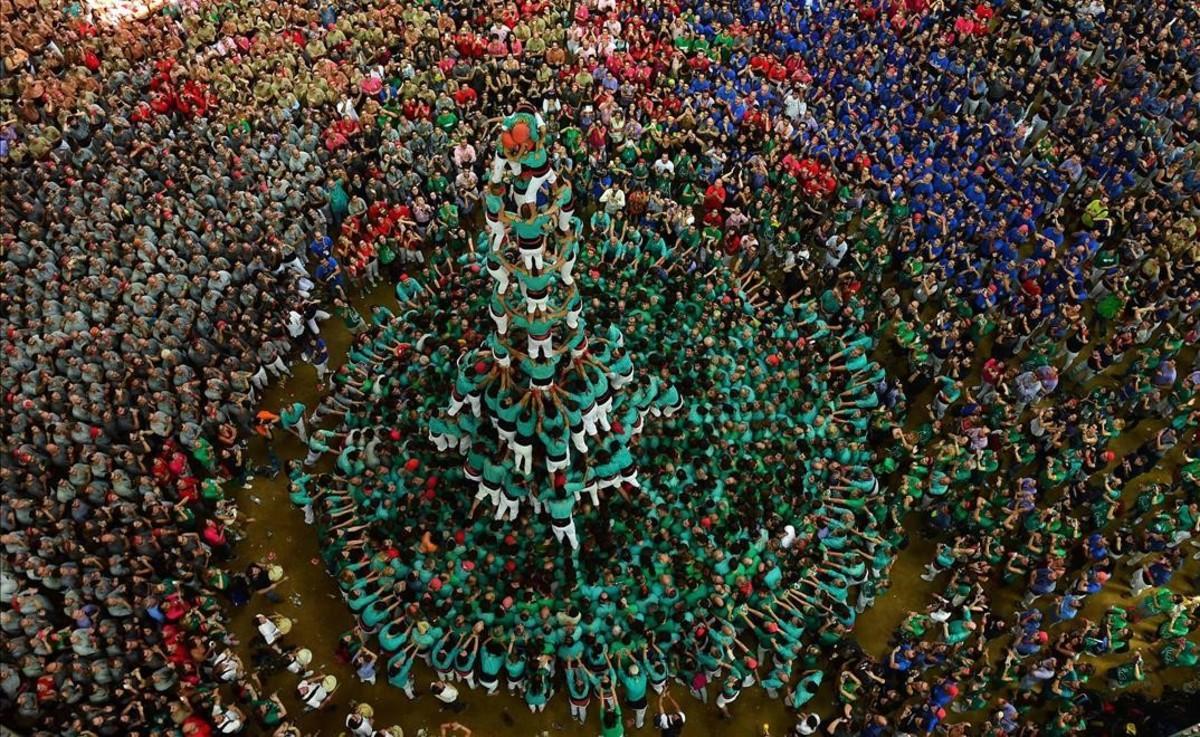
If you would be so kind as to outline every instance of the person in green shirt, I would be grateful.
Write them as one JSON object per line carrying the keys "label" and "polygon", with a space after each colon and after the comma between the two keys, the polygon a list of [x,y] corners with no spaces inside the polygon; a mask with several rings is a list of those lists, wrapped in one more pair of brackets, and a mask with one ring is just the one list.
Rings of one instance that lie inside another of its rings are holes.
{"label": "person in green shirt", "polygon": [[788,707],[798,711],[816,695],[823,681],[824,672],[820,670],[811,670],[803,674],[787,696]]}
{"label": "person in green shirt", "polygon": [[633,712],[635,719],[635,729],[641,729],[643,725],[647,706],[647,676],[638,662],[632,662],[624,670],[618,671],[619,678],[625,690],[626,700],[628,706]]}
{"label": "person in green shirt", "polygon": [[297,436],[301,442],[307,444],[308,440],[308,435],[304,419],[306,408],[304,403],[297,401],[281,408],[279,412],[281,427]]}
{"label": "person in green shirt", "polygon": [[1122,690],[1137,682],[1144,681],[1146,677],[1143,667],[1142,655],[1138,651],[1131,660],[1116,665],[1109,669],[1108,682],[1110,688],[1114,690]]}
{"label": "person in green shirt", "polygon": [[614,685],[607,696],[602,695],[600,716],[601,728],[600,737],[624,737],[624,724],[622,718],[622,713]]}

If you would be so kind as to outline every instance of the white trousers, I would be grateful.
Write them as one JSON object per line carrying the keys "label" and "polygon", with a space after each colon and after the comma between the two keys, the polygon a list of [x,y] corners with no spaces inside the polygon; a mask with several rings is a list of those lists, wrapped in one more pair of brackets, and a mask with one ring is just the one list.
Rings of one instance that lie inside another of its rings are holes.
{"label": "white trousers", "polygon": [[535,359],[540,356],[544,358],[549,359],[553,353],[553,335],[548,333],[545,337],[536,338],[530,334],[528,338],[528,353],[531,358]]}
{"label": "white trousers", "polygon": [[512,499],[500,493],[497,503],[495,517],[496,520],[504,520],[506,517],[511,520],[516,520],[518,515],[520,503],[519,499]]}
{"label": "white trousers", "polygon": [[552,531],[557,542],[562,543],[565,538],[572,550],[579,550],[579,545],[575,523],[572,519],[568,525],[564,527],[556,525],[552,525]]}
{"label": "white trousers", "polygon": [[507,292],[509,285],[509,271],[502,265],[497,268],[489,266],[487,270],[490,277],[494,279],[498,284],[497,293],[503,295]]}
{"label": "white trousers", "polygon": [[507,334],[508,330],[508,314],[498,314],[489,309],[489,313],[496,325],[497,333],[502,336]]}
{"label": "white trousers", "polygon": [[514,442],[510,446],[513,450],[515,457],[515,467],[518,472],[527,475],[532,474],[532,468],[533,446]]}
{"label": "white trousers", "polygon": [[577,250],[576,254],[564,261],[560,267],[560,273],[561,279],[564,285],[571,286],[575,283],[574,279],[571,273],[577,261]]}
{"label": "white trousers", "polygon": [[556,460],[547,457],[546,465],[548,472],[554,474],[556,471],[565,470],[570,467],[570,459],[569,452],[562,459]]}
{"label": "white trousers", "polygon": [[275,360],[265,365],[273,374],[276,378],[285,373],[291,374],[287,366],[283,361],[281,356],[277,356]]}
{"label": "white trousers", "polygon": [[544,268],[544,246],[540,246],[536,249],[528,250],[519,246],[519,252],[524,268],[530,270],[535,268],[539,271]]}
{"label": "white trousers", "polygon": [[300,417],[294,425],[286,429],[298,437],[303,442],[307,444],[308,436],[304,418]]}
{"label": "white trousers", "polygon": [[571,439],[574,446],[580,453],[586,455],[588,450],[585,439],[585,431],[581,430],[577,431],[573,429],[571,431]]}
{"label": "white trousers", "polygon": [[553,168],[548,168],[546,172],[539,176],[530,178],[527,188],[524,193],[515,195],[513,199],[518,205],[536,203],[538,193],[546,183],[553,184],[557,179],[557,174]]}

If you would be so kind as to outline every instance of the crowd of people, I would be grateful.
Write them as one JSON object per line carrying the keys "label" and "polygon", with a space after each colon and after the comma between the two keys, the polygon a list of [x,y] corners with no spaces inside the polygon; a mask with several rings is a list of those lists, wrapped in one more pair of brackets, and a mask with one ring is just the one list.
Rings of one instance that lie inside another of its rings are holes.
{"label": "crowd of people", "polygon": [[[246,521],[225,490],[250,479],[246,440],[282,427],[311,451],[287,468],[293,498],[322,536],[325,561],[361,624],[342,643],[356,674],[413,692],[414,667],[435,671],[439,688],[516,691],[535,713],[559,690],[581,723],[595,701],[602,735],[642,727],[649,694],[678,682],[729,715],[741,690],[756,683],[797,712],[796,734],[1081,734],[1095,729],[1109,695],[1157,672],[1193,671],[1199,660],[1188,571],[1200,525],[1197,370],[1200,58],[1195,54],[1200,8],[1175,0],[1117,5],[1049,0],[562,1],[400,3],[176,2],[110,26],[83,4],[13,1],[0,9],[0,173],[3,177],[0,500],[0,715],[33,734],[235,734],[250,725],[283,736],[303,731],[244,665],[226,625],[228,609],[276,592],[269,560],[232,572],[228,562]],[[571,500],[580,549],[556,541],[550,513],[500,521],[474,504],[459,458],[428,441],[430,423],[452,395],[459,357],[488,337],[489,245],[483,221],[496,120],[527,104],[545,121],[554,168],[573,185],[583,229],[576,278],[591,332],[620,334],[639,385],[673,386],[683,407],[602,460],[638,468],[638,480]],[[891,584],[889,569],[916,530],[939,541],[923,577],[936,588],[929,606],[904,618],[885,657],[874,658],[855,641],[854,622]],[[307,361],[330,390],[318,406],[258,407],[265,386]],[[323,331],[335,315],[356,337],[344,365],[333,371]],[[401,309],[357,310],[355,296],[386,279]],[[832,683],[839,710],[818,716],[807,702]],[[325,702],[325,684],[307,677],[303,701]]]}

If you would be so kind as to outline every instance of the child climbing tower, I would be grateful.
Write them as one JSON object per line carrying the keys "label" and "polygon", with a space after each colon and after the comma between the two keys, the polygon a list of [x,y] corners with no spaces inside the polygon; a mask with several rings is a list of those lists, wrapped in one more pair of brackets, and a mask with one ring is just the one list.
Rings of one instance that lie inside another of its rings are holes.
{"label": "child climbing tower", "polygon": [[464,475],[478,486],[476,504],[491,503],[496,519],[516,519],[524,508],[549,515],[556,537],[578,548],[573,519],[574,505],[584,496],[598,508],[607,489],[623,484],[636,489],[639,479],[628,444],[641,430],[646,413],[672,415],[679,408],[679,395],[652,377],[636,382],[634,366],[624,351],[622,334],[612,325],[600,336],[588,334],[581,297],[572,273],[579,253],[583,225],[576,213],[572,185],[555,172],[549,157],[546,125],[534,108],[524,104],[502,122],[485,188],[486,220],[486,266],[493,283],[489,312],[495,328],[479,346],[461,355],[453,393],[446,409],[430,423],[430,437],[440,450],[455,449],[464,456]]}

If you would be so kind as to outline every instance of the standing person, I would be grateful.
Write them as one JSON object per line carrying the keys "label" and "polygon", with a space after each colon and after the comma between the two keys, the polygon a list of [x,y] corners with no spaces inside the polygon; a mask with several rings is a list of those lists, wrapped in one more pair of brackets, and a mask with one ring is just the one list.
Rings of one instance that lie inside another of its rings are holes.
{"label": "standing person", "polygon": [[355,667],[357,676],[362,682],[374,685],[376,681],[377,673],[376,668],[378,656],[365,647],[359,650],[355,655],[352,664]]}
{"label": "standing person", "polygon": [[456,687],[449,683],[444,681],[433,681],[430,686],[430,690],[442,705],[439,709],[458,713],[466,709],[466,705],[458,700],[459,693]]}
{"label": "standing person", "polygon": [[[686,720],[685,714],[669,692],[665,692],[659,695],[658,706],[658,713],[655,717],[654,723],[660,731],[661,737],[680,737]],[[671,708],[669,712],[666,707],[668,703]]]}
{"label": "standing person", "polygon": [[279,413],[280,425],[283,429],[297,436],[301,442],[307,444],[308,436],[304,418],[306,407],[304,403],[298,401],[281,408]]}
{"label": "standing person", "polygon": [[306,352],[306,357],[316,372],[317,378],[317,387],[318,391],[323,391],[325,379],[330,372],[328,366],[329,354],[327,345],[323,338],[315,335],[310,342],[308,350]]}
{"label": "standing person", "polygon": [[586,722],[587,709],[590,702],[592,684],[590,675],[580,662],[567,667],[566,682],[571,716],[581,724]]}
{"label": "standing person", "polygon": [[601,698],[601,728],[600,737],[624,737],[624,727],[621,709],[616,693],[614,683],[608,695]]}
{"label": "standing person", "polygon": [[625,670],[619,672],[620,679],[625,689],[627,702],[635,717],[635,729],[641,729],[644,724],[647,702],[646,696],[647,686],[647,678],[637,663],[633,663]]}

